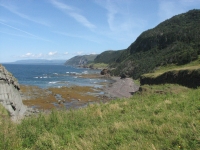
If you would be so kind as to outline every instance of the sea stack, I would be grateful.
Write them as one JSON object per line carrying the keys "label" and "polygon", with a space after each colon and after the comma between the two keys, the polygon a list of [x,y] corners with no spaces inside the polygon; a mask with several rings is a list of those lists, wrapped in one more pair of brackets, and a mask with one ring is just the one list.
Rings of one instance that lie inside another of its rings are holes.
{"label": "sea stack", "polygon": [[0,104],[4,106],[8,111],[10,114],[12,120],[15,121],[16,121],[22,118],[27,109],[27,107],[22,103],[22,99],[19,91],[20,89],[19,83],[18,82],[16,78],[9,72],[5,69],[5,67],[0,64]]}

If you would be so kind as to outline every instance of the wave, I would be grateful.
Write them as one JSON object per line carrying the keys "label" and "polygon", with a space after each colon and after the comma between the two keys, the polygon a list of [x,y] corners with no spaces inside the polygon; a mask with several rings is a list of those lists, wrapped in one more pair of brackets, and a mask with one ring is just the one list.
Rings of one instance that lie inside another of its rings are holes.
{"label": "wave", "polygon": [[82,74],[88,74],[88,71],[83,71]]}
{"label": "wave", "polygon": [[73,75],[79,75],[81,73],[73,72],[66,72],[66,74]]}
{"label": "wave", "polygon": [[55,81],[53,82],[49,82],[49,84],[56,84],[58,82]]}

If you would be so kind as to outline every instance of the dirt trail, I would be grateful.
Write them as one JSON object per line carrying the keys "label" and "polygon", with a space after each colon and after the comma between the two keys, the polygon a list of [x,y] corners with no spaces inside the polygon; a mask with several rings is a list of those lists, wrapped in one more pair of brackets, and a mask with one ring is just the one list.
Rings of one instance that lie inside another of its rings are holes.
{"label": "dirt trail", "polygon": [[135,84],[131,78],[120,79],[120,77],[114,77],[113,79],[117,82],[115,82],[110,86],[105,89],[105,92],[112,97],[121,98],[125,97],[128,98],[132,96],[134,92],[138,91],[139,87],[140,86],[135,85]]}

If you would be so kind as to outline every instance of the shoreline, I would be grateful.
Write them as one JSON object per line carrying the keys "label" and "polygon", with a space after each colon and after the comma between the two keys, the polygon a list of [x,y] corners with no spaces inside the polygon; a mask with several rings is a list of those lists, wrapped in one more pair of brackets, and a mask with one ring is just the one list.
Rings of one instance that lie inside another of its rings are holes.
{"label": "shoreline", "polygon": [[94,103],[99,103],[103,102],[104,103],[117,98],[130,98],[133,94],[135,92],[139,89],[139,86],[135,85],[132,79],[130,78],[120,79],[120,77],[112,77],[104,76],[96,74],[89,74],[88,76],[86,75],[82,78],[103,78],[108,79],[112,82],[108,82],[102,83],[102,88],[98,88],[85,86],[69,86],[71,87],[64,86],[59,88],[57,87],[50,87],[46,89],[43,89],[36,86],[22,85],[21,86],[21,96],[24,104],[28,106],[29,107],[38,109],[43,110],[50,110],[55,108],[58,109],[62,108],[69,109],[73,109],[85,107],[89,104]]}
{"label": "shoreline", "polygon": [[139,90],[139,86],[135,84],[132,78],[128,78],[122,79],[119,77],[111,77],[111,79],[115,82],[111,83],[111,85],[106,87],[104,91],[109,95],[114,98],[130,98],[133,94]]}

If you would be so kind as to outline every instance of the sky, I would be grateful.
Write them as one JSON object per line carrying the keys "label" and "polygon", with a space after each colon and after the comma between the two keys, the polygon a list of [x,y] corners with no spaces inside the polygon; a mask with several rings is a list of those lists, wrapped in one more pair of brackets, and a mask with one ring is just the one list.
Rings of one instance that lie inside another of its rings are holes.
{"label": "sky", "polygon": [[192,9],[200,9],[200,0],[0,0],[0,62],[12,62],[17,60],[32,59],[62,59],[66,60],[78,55],[99,54],[107,50],[117,50],[126,49],[130,44],[134,42],[139,35],[144,31],[153,28],[163,21],[170,18],[175,15],[186,12]]}

